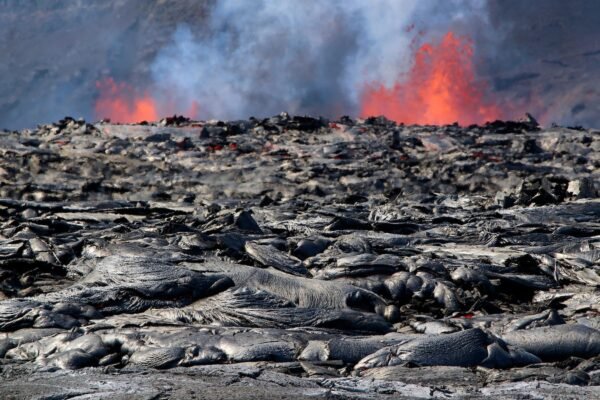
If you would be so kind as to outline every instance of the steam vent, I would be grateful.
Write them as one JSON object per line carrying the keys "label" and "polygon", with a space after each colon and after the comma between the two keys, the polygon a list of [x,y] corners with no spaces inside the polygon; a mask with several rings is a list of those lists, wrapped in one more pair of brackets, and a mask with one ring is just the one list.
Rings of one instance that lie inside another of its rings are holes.
{"label": "steam vent", "polygon": [[21,2],[0,1],[0,253],[0,399],[106,399],[600,399],[600,129],[600,19],[600,4],[590,0],[527,2],[511,0],[477,2],[225,0]]}

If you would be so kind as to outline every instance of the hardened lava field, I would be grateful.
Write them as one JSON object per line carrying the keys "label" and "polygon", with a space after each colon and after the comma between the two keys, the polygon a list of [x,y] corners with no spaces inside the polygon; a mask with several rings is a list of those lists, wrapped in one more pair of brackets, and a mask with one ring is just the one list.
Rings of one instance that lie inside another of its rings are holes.
{"label": "hardened lava field", "polygon": [[511,398],[527,395],[537,398],[597,398],[600,393],[600,184],[600,131],[575,127],[541,128],[531,116],[520,122],[497,121],[480,126],[404,126],[381,118],[328,120],[282,114],[265,120],[192,121],[182,117],[167,118],[155,124],[122,125],[105,122],[90,124],[70,118],[32,130],[0,132],[0,397],[8,399],[317,398],[347,399],[394,398]]}

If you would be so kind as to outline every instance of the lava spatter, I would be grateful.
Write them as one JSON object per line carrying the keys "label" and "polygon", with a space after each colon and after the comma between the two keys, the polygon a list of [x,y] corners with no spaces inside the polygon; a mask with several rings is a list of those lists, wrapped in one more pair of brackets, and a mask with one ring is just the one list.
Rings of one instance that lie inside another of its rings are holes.
{"label": "lava spatter", "polygon": [[477,79],[475,70],[473,46],[468,38],[459,36],[449,31],[438,44],[425,43],[416,52],[413,64],[406,77],[399,77],[396,83],[390,88],[376,82],[367,84],[362,96],[361,116],[384,115],[389,119],[408,124],[447,124],[457,122],[462,125],[481,123],[501,118],[503,111],[500,106],[487,100],[486,93],[488,87],[486,83]]}
{"label": "lava spatter", "polygon": [[139,94],[128,83],[116,82],[113,78],[109,77],[96,83],[99,94],[95,104],[95,116],[99,119],[109,119],[114,122],[125,123],[134,123],[144,121],[154,121],[158,120],[157,106],[155,101],[148,93]]}

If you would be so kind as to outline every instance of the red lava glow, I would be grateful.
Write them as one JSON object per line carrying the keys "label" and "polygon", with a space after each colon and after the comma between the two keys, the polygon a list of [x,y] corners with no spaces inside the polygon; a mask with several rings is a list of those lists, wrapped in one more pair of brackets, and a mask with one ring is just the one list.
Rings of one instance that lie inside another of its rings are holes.
{"label": "red lava glow", "polygon": [[192,101],[192,102],[185,115],[193,119],[199,118],[198,117],[200,109],[199,105],[197,101]]}
{"label": "red lava glow", "polygon": [[488,84],[476,80],[473,59],[473,50],[470,40],[456,35],[452,32],[448,32],[439,44],[424,44],[417,50],[414,62],[405,80],[399,81],[391,88],[387,88],[380,84],[371,84],[367,86],[361,101],[361,115],[366,116],[383,115],[392,120],[407,124],[428,124],[441,125],[457,122],[462,125],[480,124],[500,118],[502,112],[499,106],[486,101],[485,96]]}
{"label": "red lava glow", "polygon": [[109,119],[113,122],[126,123],[135,123],[143,121],[154,121],[158,120],[157,107],[153,98],[146,94],[138,96],[131,86],[125,83],[120,83],[116,82],[111,78],[107,78],[97,82],[96,86],[99,91],[99,96],[95,104],[95,114],[98,119]]}

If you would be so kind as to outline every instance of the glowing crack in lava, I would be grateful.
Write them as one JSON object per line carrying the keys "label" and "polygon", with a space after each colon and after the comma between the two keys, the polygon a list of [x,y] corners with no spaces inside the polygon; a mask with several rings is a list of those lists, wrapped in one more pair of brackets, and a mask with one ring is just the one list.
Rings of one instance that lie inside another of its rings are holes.
{"label": "glowing crack in lava", "polygon": [[502,113],[499,106],[486,101],[485,94],[488,87],[485,82],[476,81],[473,60],[473,50],[470,40],[448,32],[439,44],[424,44],[416,52],[415,59],[406,79],[402,82],[398,81],[389,89],[380,84],[368,84],[363,94],[361,104],[361,115],[366,116],[383,115],[392,120],[408,124],[432,124],[439,125],[457,122],[462,125],[479,124],[498,119]]}
{"label": "glowing crack in lava", "polygon": [[96,86],[99,91],[99,96],[95,104],[95,114],[98,119],[107,118],[113,122],[128,123],[135,123],[143,121],[156,121],[158,118],[157,107],[153,98],[146,94],[139,96],[131,86],[125,83],[117,83],[111,78],[107,78],[97,82]]}

